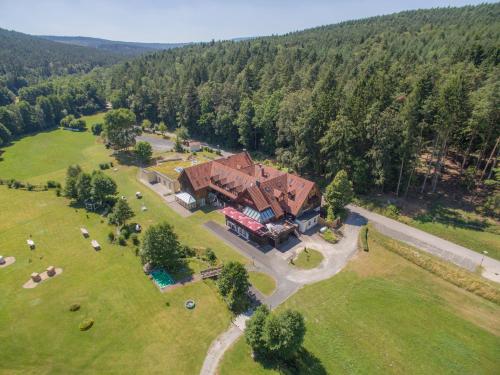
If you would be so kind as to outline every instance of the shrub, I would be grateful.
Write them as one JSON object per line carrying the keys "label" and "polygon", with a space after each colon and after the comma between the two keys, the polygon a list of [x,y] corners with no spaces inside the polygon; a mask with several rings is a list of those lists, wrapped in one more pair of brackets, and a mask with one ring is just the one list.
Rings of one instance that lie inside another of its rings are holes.
{"label": "shrub", "polygon": [[79,310],[80,309],[80,305],[76,303],[74,304],[72,304],[69,309],[69,311],[74,312]]}
{"label": "shrub", "polygon": [[115,239],[115,235],[111,230],[108,234],[108,241],[111,243],[113,243]]}
{"label": "shrub", "polygon": [[125,239],[129,239],[130,236],[132,231],[130,230],[131,228],[127,225],[125,226],[124,226],[120,229],[120,233]]}
{"label": "shrub", "polygon": [[217,259],[217,257],[213,250],[209,248],[208,247],[205,251],[203,256],[204,260],[208,261],[211,265],[214,265],[216,263]]}
{"label": "shrub", "polygon": [[337,243],[338,241],[338,239],[336,235],[332,230],[328,228],[325,232],[321,234],[324,240],[331,243]]}
{"label": "shrub", "polygon": [[360,231],[359,237],[362,249],[367,252],[368,250],[369,252],[368,241],[368,228],[366,225],[362,227]]}
{"label": "shrub", "polygon": [[110,167],[109,163],[100,163],[99,166],[100,169],[103,170],[109,169]]}
{"label": "shrub", "polygon": [[137,246],[138,244],[139,246],[140,240],[139,242],[138,235],[136,233],[132,233],[130,237],[131,237],[132,243]]}
{"label": "shrub", "polygon": [[48,180],[46,184],[47,186],[47,188],[61,188],[61,184],[59,182],[52,180]]}
{"label": "shrub", "polygon": [[192,257],[196,255],[196,253],[195,249],[190,247],[186,245],[181,245],[181,252],[183,253],[183,257],[188,258],[188,257]]}
{"label": "shrub", "polygon": [[55,190],[56,196],[60,197],[61,195],[61,188],[58,188]]}
{"label": "shrub", "polygon": [[80,331],[85,331],[89,329],[93,326],[95,320],[88,318],[82,321],[79,326]]}
{"label": "shrub", "polygon": [[395,219],[397,219],[398,218],[400,213],[399,209],[396,205],[392,204],[390,204],[385,208],[384,212],[385,216]]}
{"label": "shrub", "polygon": [[118,241],[119,245],[124,246],[127,244],[126,240],[127,240],[125,236],[121,235],[118,237]]}
{"label": "shrub", "polygon": [[100,135],[103,129],[103,125],[100,123],[96,123],[91,126],[92,135],[93,134],[97,136]]}
{"label": "shrub", "polygon": [[34,185],[33,185],[29,183],[26,184],[26,188],[28,191],[32,191],[34,189]]}

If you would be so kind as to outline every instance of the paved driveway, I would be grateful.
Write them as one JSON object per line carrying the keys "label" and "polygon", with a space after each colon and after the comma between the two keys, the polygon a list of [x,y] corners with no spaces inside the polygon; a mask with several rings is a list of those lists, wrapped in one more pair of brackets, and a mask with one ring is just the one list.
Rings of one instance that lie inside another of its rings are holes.
{"label": "paved driveway", "polygon": [[143,141],[150,143],[154,150],[158,152],[162,152],[171,151],[174,147],[174,142],[170,140],[157,137],[151,135],[144,134],[142,135],[136,137],[136,142]]}
{"label": "paved driveway", "polygon": [[483,271],[481,276],[500,283],[500,262],[494,259],[461,246],[428,233],[386,217],[372,212],[360,207],[353,205],[348,205],[349,210],[364,217],[372,223],[378,231],[388,236],[401,241],[453,263],[470,271],[475,271],[478,266],[482,263]]}
{"label": "paved driveway", "polygon": [[[248,268],[267,273],[276,279],[277,289],[271,296],[262,298],[261,302],[273,308],[279,305],[292,295],[304,285],[330,278],[341,270],[356,252],[359,229],[365,222],[364,218],[356,214],[351,214],[348,218],[344,227],[344,237],[336,244],[327,243],[318,234],[308,235],[301,235],[302,244],[297,246],[310,246],[323,253],[324,259],[320,266],[311,270],[299,270],[288,264],[286,257],[277,254],[275,250],[265,252],[240,238],[225,227],[211,221],[205,223],[205,227],[212,231],[213,233],[246,257],[252,260],[252,265]],[[211,375],[216,374],[218,365],[226,350],[243,334],[246,322],[252,313],[247,313],[236,317],[228,330],[217,337],[209,348],[200,375]]]}

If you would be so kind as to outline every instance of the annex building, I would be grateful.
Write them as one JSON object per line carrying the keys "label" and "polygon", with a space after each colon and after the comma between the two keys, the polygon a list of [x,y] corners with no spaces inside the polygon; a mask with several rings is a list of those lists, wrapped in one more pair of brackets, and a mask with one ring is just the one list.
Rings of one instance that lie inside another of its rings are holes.
{"label": "annex building", "polygon": [[182,196],[178,200],[190,200],[189,208],[202,207],[208,204],[221,208],[225,216],[227,226],[240,236],[246,239],[262,244],[270,243],[275,246],[285,241],[289,235],[307,231],[318,223],[321,200],[321,192],[315,183],[293,174],[283,172],[271,167],[254,162],[246,151],[231,156],[188,167],[183,170],[179,177],[180,188]]}

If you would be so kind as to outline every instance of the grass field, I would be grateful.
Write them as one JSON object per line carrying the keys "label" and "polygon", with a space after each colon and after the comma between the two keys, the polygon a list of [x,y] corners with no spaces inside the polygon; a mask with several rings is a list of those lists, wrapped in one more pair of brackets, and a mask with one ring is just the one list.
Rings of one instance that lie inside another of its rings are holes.
{"label": "grass field", "polygon": [[274,279],[268,275],[264,273],[252,271],[249,274],[249,279],[251,284],[260,291],[263,295],[268,296],[272,294],[276,288],[276,283]]}
{"label": "grass field", "polygon": [[[231,317],[212,282],[200,282],[162,294],[143,273],[140,262],[133,248],[107,244],[106,237],[111,228],[97,215],[70,207],[66,199],[55,195],[54,191],[36,192],[9,189],[0,185],[0,255],[17,257],[16,263],[0,271],[0,338],[3,360],[0,364],[0,373],[16,374],[93,373],[162,373],[182,374],[198,372],[211,341],[228,326]],[[56,130],[23,138],[4,150],[4,161],[0,161],[0,176],[35,183],[53,179],[63,182],[67,165],[78,162],[85,170],[97,169],[99,163],[113,160],[98,138],[86,133]],[[121,195],[126,195],[137,216],[133,219],[145,226],[165,220],[172,224],[181,241],[192,246],[212,248],[219,259],[245,261],[241,256],[204,229],[202,224],[209,219],[219,221],[223,219],[220,214],[199,212],[184,220],[167,207],[158,196],[136,180],[137,167],[117,165],[118,170],[106,170],[116,181]],[[23,289],[22,285],[33,271],[40,272],[50,265],[64,268],[61,275],[30,290]],[[90,331],[80,332],[77,325],[86,317],[96,320]],[[103,248],[99,253],[92,250],[89,239],[97,239]],[[186,299],[196,300],[196,308],[190,312],[183,307]],[[31,234],[37,245],[33,252],[26,247],[26,239]],[[89,230],[91,238],[85,240],[78,231],[83,224]],[[68,312],[69,306],[78,302],[82,306],[79,312]],[[143,192],[143,200],[133,198],[136,191]],[[204,266],[198,262],[192,262],[194,271]],[[144,213],[139,209],[143,203],[149,208]]]}
{"label": "grass field", "polygon": [[[304,344],[310,368],[302,369],[302,373],[323,374],[347,373],[380,374],[497,374],[499,367],[498,360],[500,352],[500,306],[460,289],[420,268],[384,248],[385,237],[369,232],[370,252],[360,252],[344,270],[331,279],[305,287],[277,309],[293,308],[302,312],[306,320],[307,332]],[[278,372],[271,368],[265,368],[251,359],[250,349],[241,338],[224,358],[220,370],[220,374],[273,374]]]}
{"label": "grass field", "polygon": [[293,261],[293,265],[298,268],[305,269],[311,269],[317,267],[321,263],[323,259],[323,255],[319,251],[312,249],[308,248],[304,248]]}
{"label": "grass field", "polygon": [[400,221],[417,228],[480,253],[484,251],[488,251],[488,256],[500,260],[500,224],[492,219],[483,217],[473,212],[469,212],[456,208],[445,207],[438,204],[434,205],[417,215],[410,216],[399,214],[390,208],[395,206],[387,207],[384,203],[377,199],[364,197],[357,200],[356,204],[361,205],[373,211]]}

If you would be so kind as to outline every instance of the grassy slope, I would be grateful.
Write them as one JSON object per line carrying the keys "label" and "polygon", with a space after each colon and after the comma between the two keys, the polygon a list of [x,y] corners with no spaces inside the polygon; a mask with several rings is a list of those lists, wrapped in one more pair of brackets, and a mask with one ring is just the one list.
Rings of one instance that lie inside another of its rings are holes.
{"label": "grassy slope", "polygon": [[[2,355],[10,360],[0,363],[0,373],[39,373],[98,372],[115,373],[122,372],[124,368],[133,373],[157,372],[161,369],[170,373],[195,373],[199,370],[209,344],[228,325],[230,316],[211,283],[200,282],[162,295],[143,274],[139,260],[130,247],[124,248],[107,244],[106,237],[111,228],[100,220],[99,216],[70,208],[66,199],[56,197],[54,192],[31,192],[10,190],[0,185],[0,238],[2,256],[16,256],[16,263],[0,271],[0,341],[2,345]],[[78,133],[56,130],[50,132],[24,138],[5,150],[4,161],[0,163],[0,176],[16,178],[33,182],[43,182],[50,178],[62,181],[68,164],[77,162],[89,171],[99,163],[111,160],[106,149],[90,133]],[[186,219],[182,219],[167,207],[158,196],[136,181],[136,167],[119,166],[118,171],[108,170],[118,183],[120,193],[127,196],[137,215],[136,220],[145,226],[163,219],[172,223],[181,240],[193,246],[210,246],[221,260],[242,260],[239,255],[204,229],[201,224],[209,219],[221,221],[219,213],[197,213]],[[32,290],[21,289],[32,271],[41,271],[50,265],[63,267],[64,273]],[[82,224],[88,228],[92,239],[97,239],[103,247],[101,252],[93,252],[88,241],[82,238],[78,229]],[[84,333],[78,331],[78,325],[84,317],[93,317],[96,322],[92,329]],[[132,198],[136,190],[142,190],[148,211],[140,212],[141,201]],[[25,240],[31,233],[38,246],[34,252],[28,251]],[[198,306],[192,311],[187,311],[182,305],[187,298],[195,299]],[[80,312],[71,313],[66,310],[74,301],[83,305]]]}
{"label": "grassy slope", "polygon": [[264,295],[268,296],[272,294],[276,288],[276,283],[274,279],[270,276],[264,273],[252,271],[249,274],[249,279],[251,284],[260,291]]}
{"label": "grassy slope", "polygon": [[[396,255],[385,250],[383,237],[370,235],[370,253],[361,252],[341,273],[329,280],[306,287],[290,298],[280,309],[291,308],[301,311],[306,319],[307,329],[305,348],[316,357],[316,363],[328,373],[379,373],[443,374],[462,373],[491,374],[498,373],[498,361],[500,342],[500,307],[462,290],[438,278]],[[251,359],[249,349],[242,338],[227,354],[221,366],[221,374],[270,374],[276,371],[263,368]]]}

